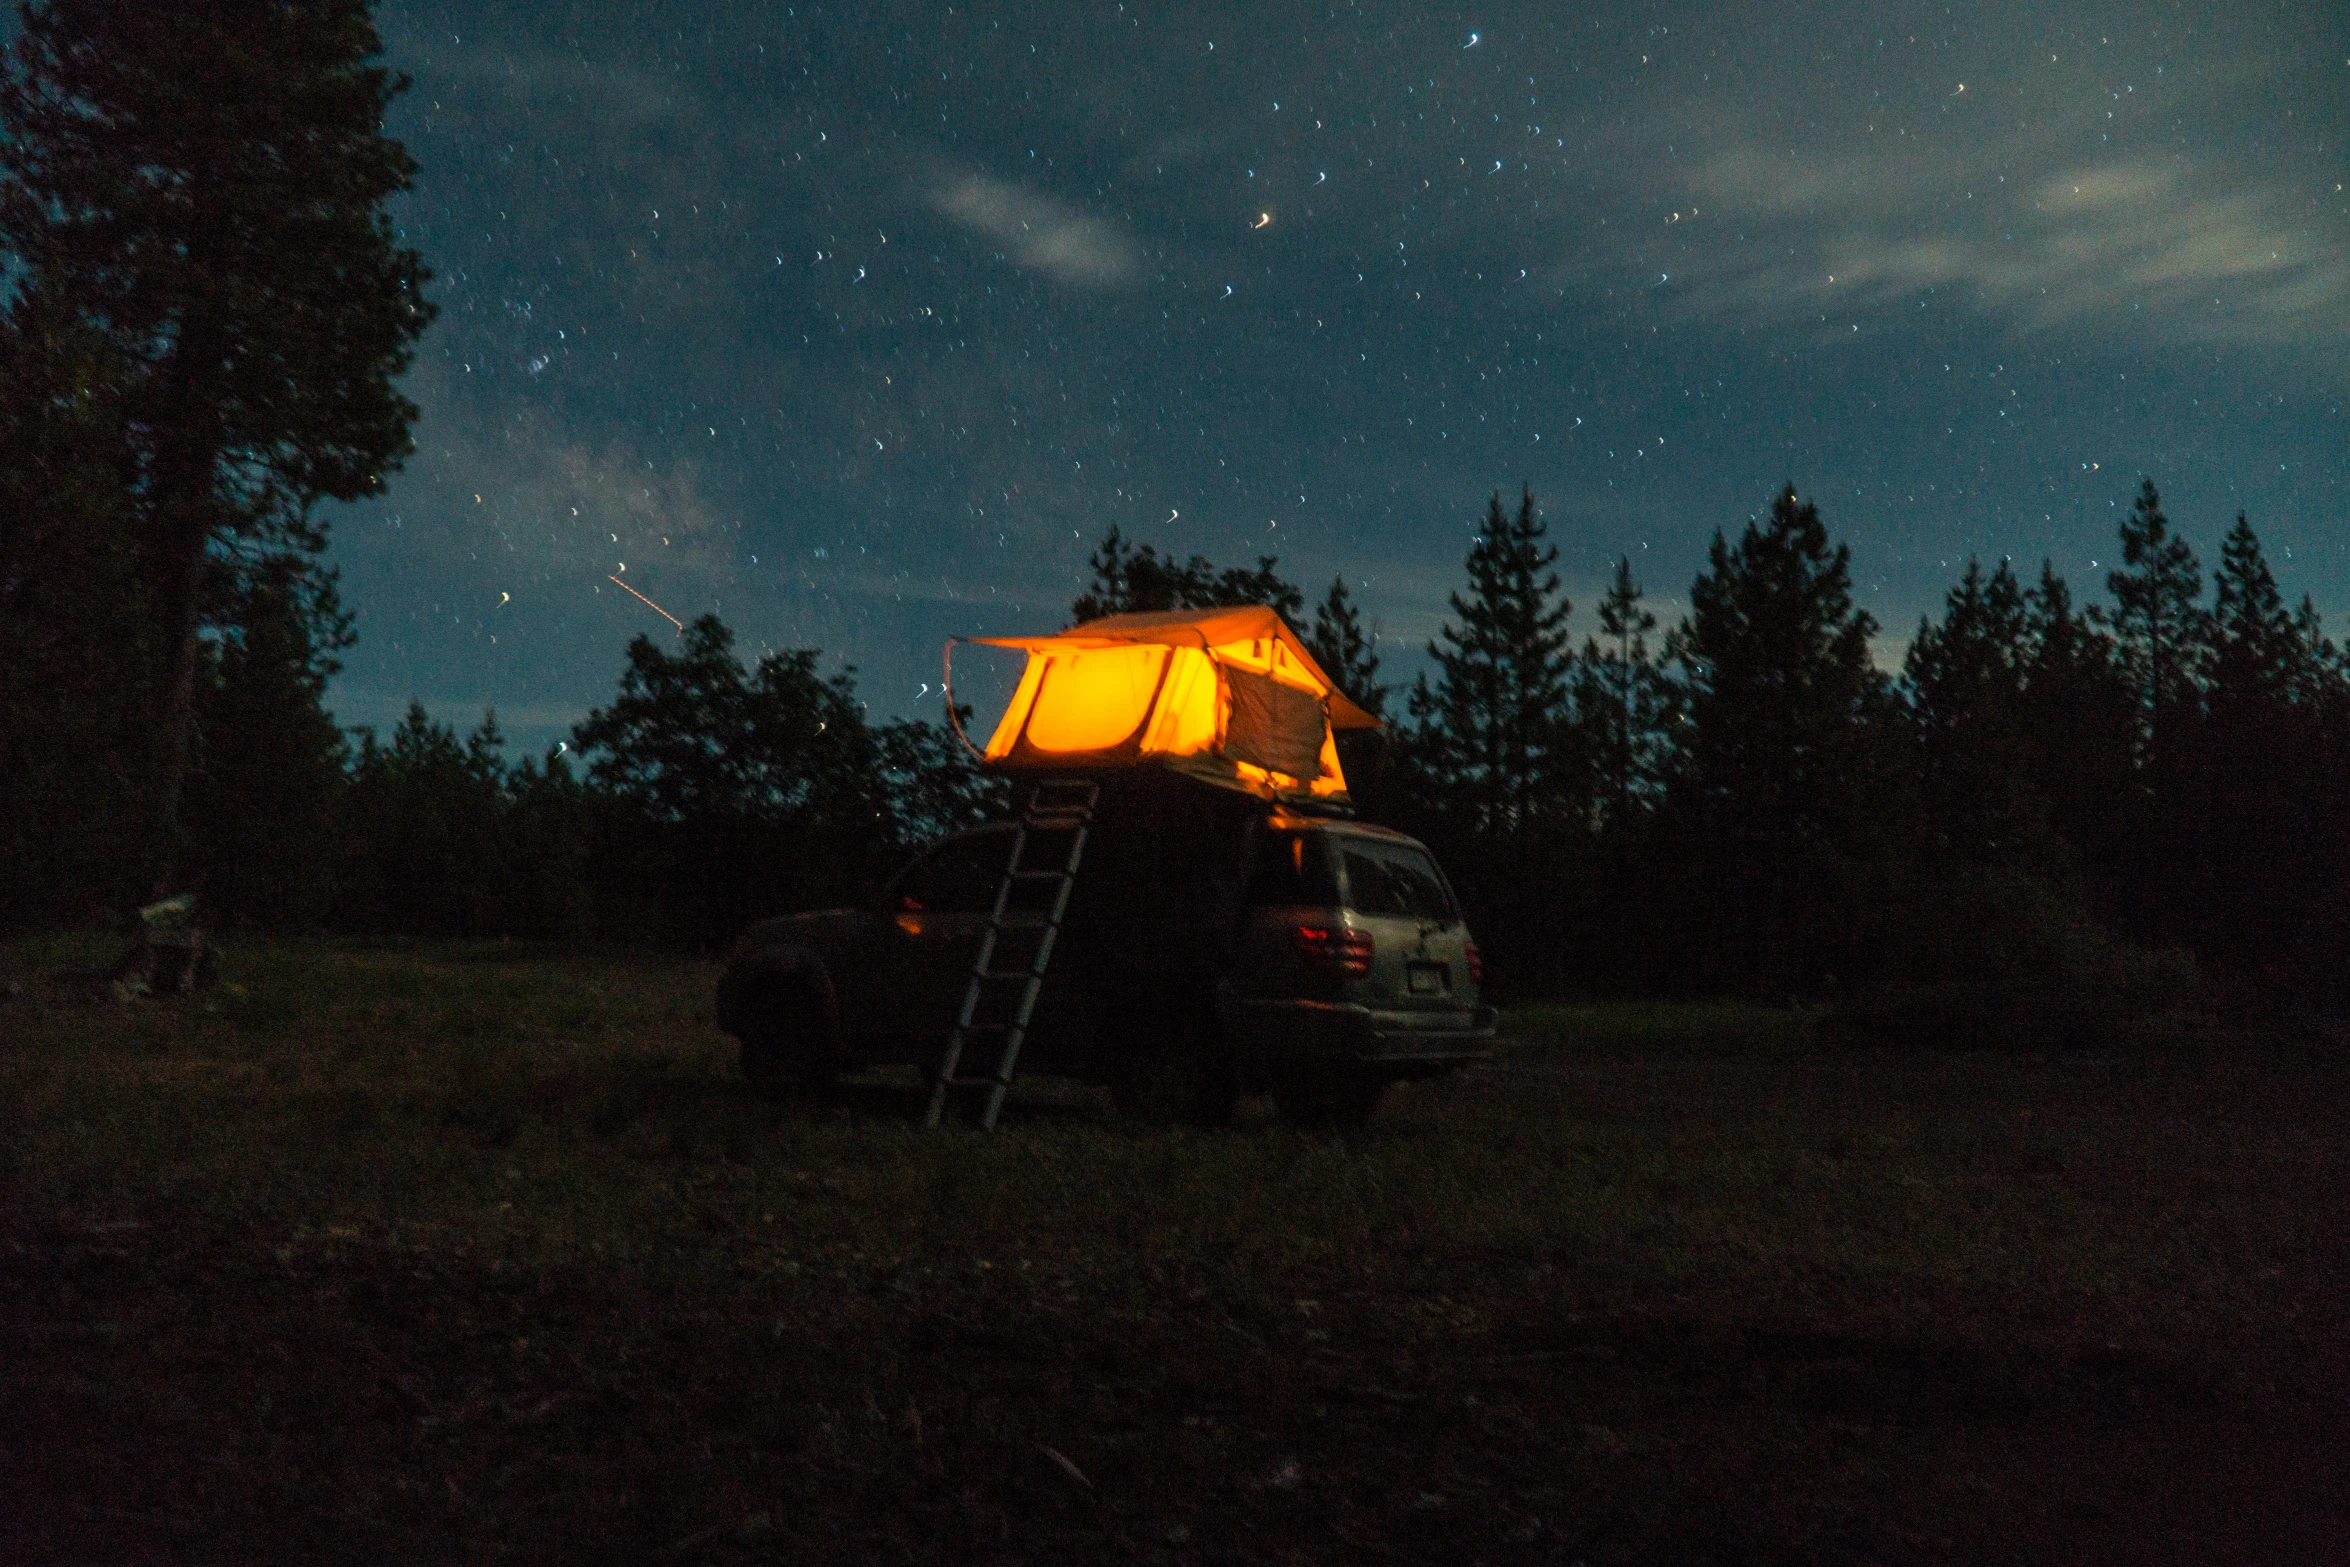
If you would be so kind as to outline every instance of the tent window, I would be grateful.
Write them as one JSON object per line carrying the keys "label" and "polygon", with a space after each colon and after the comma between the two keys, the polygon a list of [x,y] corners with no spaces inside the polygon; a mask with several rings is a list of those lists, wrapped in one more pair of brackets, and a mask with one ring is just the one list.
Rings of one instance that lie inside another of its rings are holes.
{"label": "tent window", "polygon": [[1232,700],[1223,749],[1226,756],[1307,782],[1321,776],[1321,755],[1326,719],[1319,696],[1264,676],[1229,666],[1225,671]]}
{"label": "tent window", "polygon": [[1149,717],[1170,648],[1156,645],[1138,645],[1085,650],[1053,657],[1039,688],[1024,737],[1037,750],[1064,753],[1106,750],[1129,740]]}

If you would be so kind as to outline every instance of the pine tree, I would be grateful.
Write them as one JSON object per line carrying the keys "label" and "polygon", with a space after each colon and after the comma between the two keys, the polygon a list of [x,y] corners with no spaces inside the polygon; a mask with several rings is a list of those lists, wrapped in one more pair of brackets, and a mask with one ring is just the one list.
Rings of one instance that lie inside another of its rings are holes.
{"label": "pine tree", "polygon": [[1784,994],[1855,960],[1865,934],[1874,884],[1889,874],[1889,828],[1901,819],[1898,713],[1868,648],[1876,622],[1852,603],[1848,547],[1830,545],[1819,512],[1788,486],[1762,521],[1749,523],[1734,546],[1717,531],[1675,647],[1687,705],[1684,766],[1675,781],[1679,821],[1693,837],[1713,944],[1690,957],[1716,966],[1715,979]]}
{"label": "pine tree", "polygon": [[28,289],[0,319],[0,592],[0,930],[88,918],[136,896],[136,860],[149,770],[141,764],[157,719],[155,697],[163,661],[129,523],[132,475],[122,453],[123,406],[119,360],[107,343],[47,292]]}
{"label": "pine tree", "polygon": [[495,886],[498,929],[504,934],[550,939],[578,938],[591,934],[595,923],[592,890],[593,815],[590,800],[561,747],[550,747],[542,760],[522,759],[504,781],[499,873]]}
{"label": "pine tree", "polygon": [[191,828],[189,857],[207,908],[234,922],[278,930],[310,926],[326,912],[332,895],[338,830],[345,803],[347,743],[323,705],[328,681],[339,666],[334,655],[351,641],[331,576],[313,572],[306,561],[280,556],[235,575],[220,570],[216,592],[236,602],[214,613],[225,634],[205,640],[186,813]]}
{"label": "pine tree", "polygon": [[1357,609],[1347,591],[1342,577],[1334,577],[1328,595],[1316,608],[1312,630],[1304,639],[1309,651],[1342,692],[1374,717],[1383,717],[1388,688],[1378,679],[1379,662],[1372,637],[1365,634]]}
{"label": "pine tree", "polygon": [[2188,544],[2172,533],[2157,490],[2149,478],[2119,528],[2123,565],[2107,577],[2114,604],[2091,611],[2113,635],[2117,666],[2130,694],[2134,763],[2128,789],[2110,804],[2111,836],[2105,859],[2112,909],[2137,939],[2168,945],[2192,942],[2197,916],[2192,906],[2202,880],[2196,852],[2197,824],[2210,811],[2210,769],[2197,751],[2202,734],[2202,678],[2210,647],[2208,613],[2201,607],[2202,570]]}
{"label": "pine tree", "polygon": [[2124,566],[2109,574],[2107,586],[2116,603],[2105,619],[2116,635],[2122,668],[2138,696],[2141,759],[2167,765],[2171,727],[2196,701],[2208,617],[2200,606],[2202,579],[2200,566],[2186,542],[2172,534],[2153,480],[2147,478],[2120,529]]}
{"label": "pine tree", "polygon": [[1571,642],[1567,622],[1571,607],[1552,568],[1557,558],[1528,488],[1513,519],[1494,492],[1482,531],[1467,556],[1468,592],[1450,594],[1451,616],[1427,650],[1439,673],[1433,689],[1422,676],[1411,694],[1412,748],[1436,808],[1475,833],[1505,835],[1539,826],[1580,820],[1583,785],[1569,721]]}
{"label": "pine tree", "polygon": [[2350,974],[2339,959],[2350,946],[2350,652],[2326,638],[2315,603],[2305,595],[2294,616],[2303,679],[2294,699],[2312,734],[2311,788],[2306,805],[2315,826],[2301,850],[2320,893],[2308,921],[2285,950],[2295,978],[2307,994],[2340,1010],[2350,1003]]}
{"label": "pine tree", "polygon": [[2350,694],[2350,660],[2345,660],[2345,650],[2324,635],[2321,617],[2312,598],[2305,594],[2294,614],[2293,624],[2300,651],[2294,661],[2299,679],[2294,698],[2316,711],[2328,702]]}
{"label": "pine tree", "polygon": [[2026,654],[2024,720],[2033,773],[2050,804],[2058,833],[2081,850],[2095,852],[2113,840],[2113,817],[2127,788],[2135,750],[2135,724],[2130,687],[2113,640],[2094,615],[2076,608],[2066,583],[2045,559],[2037,585],[2026,594],[2025,621]]}
{"label": "pine tree", "polygon": [[382,128],[386,106],[406,84],[373,63],[382,51],[364,0],[211,0],[205,5],[125,4],[118,0],[42,0],[26,7],[0,100],[0,238],[30,281],[104,334],[125,365],[125,438],[142,572],[166,648],[149,851],[159,873],[167,865],[191,734],[205,560],[219,544],[259,541],[273,550],[318,541],[317,502],[374,494],[406,451],[415,408],[392,387],[431,311],[419,292],[426,273],[415,253],[398,245],[383,204],[410,184],[415,165]]}
{"label": "pine tree", "polygon": [[1573,678],[1574,714],[1582,733],[1602,828],[1626,826],[1658,797],[1667,776],[1676,706],[1675,693],[1647,642],[1659,622],[1645,607],[1643,587],[1633,578],[1628,557],[1622,557],[1598,607],[1599,635],[1586,639]]}
{"label": "pine tree", "polygon": [[2242,971],[2284,963],[2319,915],[2320,892],[2332,868],[2320,849],[2332,836],[2329,807],[2342,788],[2329,774],[2323,743],[2325,642],[2312,605],[2289,612],[2247,518],[2241,513],[2223,543],[2209,628],[2208,676],[2197,755],[2205,809],[2188,825],[2195,892],[2191,933],[2199,949]]}
{"label": "pine tree", "polygon": [[2222,544],[2221,564],[2214,574],[2215,602],[2210,624],[2210,692],[2214,707],[2247,705],[2282,710],[2307,683],[2311,652],[2305,632],[2287,608],[2255,535],[2241,512]]}
{"label": "pine tree", "polygon": [[1071,606],[1072,622],[1080,623],[1110,614],[1215,608],[1259,604],[1270,605],[1295,626],[1304,608],[1303,593],[1279,574],[1277,557],[1261,556],[1253,568],[1217,568],[1197,553],[1184,562],[1149,545],[1131,546],[1114,526],[1088,559],[1092,580]]}
{"label": "pine tree", "polygon": [[387,746],[363,727],[351,771],[346,859],[338,878],[337,922],[343,926],[419,935],[467,936],[495,933],[505,783],[494,714],[465,742],[413,700]]}
{"label": "pine tree", "polygon": [[1986,578],[1978,561],[1970,558],[1961,580],[1948,594],[1942,623],[1922,620],[1904,662],[1904,686],[1920,747],[1926,812],[1941,847],[1963,863],[2013,863],[2021,856],[2047,851],[2048,805],[2034,772],[2025,715],[2030,649],[2026,595],[2005,560]]}

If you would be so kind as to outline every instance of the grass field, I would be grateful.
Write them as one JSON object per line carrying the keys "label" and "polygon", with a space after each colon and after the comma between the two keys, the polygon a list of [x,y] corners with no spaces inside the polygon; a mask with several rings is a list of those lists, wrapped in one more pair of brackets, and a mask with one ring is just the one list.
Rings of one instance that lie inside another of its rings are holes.
{"label": "grass field", "polygon": [[1490,1067],[1397,1091],[1363,1133],[1302,1133],[1252,1104],[1229,1132],[1156,1131],[1121,1122],[1098,1091],[1024,1083],[996,1134],[921,1132],[912,1077],[853,1082],[820,1102],[770,1106],[746,1094],[709,1016],[713,970],[683,961],[509,947],[239,946],[210,999],[120,1004],[41,976],[103,954],[59,943],[1,948],[0,1134],[0,1560],[1011,1561],[2344,1561],[2350,1544],[2350,1064],[2314,1039],[2259,1039],[2207,1019],[2108,1054],[1929,1054],[1823,1043],[1810,1016],[1730,1006],[1526,1008]]}

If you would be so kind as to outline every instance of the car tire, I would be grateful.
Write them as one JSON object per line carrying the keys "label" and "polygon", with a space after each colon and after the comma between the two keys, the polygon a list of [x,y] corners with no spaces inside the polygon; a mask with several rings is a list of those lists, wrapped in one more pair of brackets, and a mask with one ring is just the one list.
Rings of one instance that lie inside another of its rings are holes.
{"label": "car tire", "polygon": [[816,1092],[830,1085],[836,1072],[820,1016],[803,997],[777,997],[763,1003],[741,1037],[740,1059],[743,1075],[754,1091],[769,1099],[785,1099],[797,1093]]}
{"label": "car tire", "polygon": [[1151,1124],[1214,1127],[1229,1125],[1239,1098],[1237,1070],[1214,1029],[1199,1020],[1135,1021],[1132,1026],[1133,1049],[1113,1085],[1113,1098],[1123,1113]]}
{"label": "car tire", "polygon": [[1320,1128],[1357,1128],[1368,1122],[1388,1086],[1388,1080],[1362,1071],[1327,1067],[1300,1071],[1275,1086],[1275,1105],[1284,1119],[1296,1125]]}

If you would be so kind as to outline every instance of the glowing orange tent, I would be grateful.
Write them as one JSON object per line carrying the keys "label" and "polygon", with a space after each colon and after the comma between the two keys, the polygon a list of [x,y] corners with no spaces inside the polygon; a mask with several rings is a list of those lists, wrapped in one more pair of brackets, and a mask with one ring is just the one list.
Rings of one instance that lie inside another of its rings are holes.
{"label": "glowing orange tent", "polygon": [[1276,610],[1259,606],[1112,615],[1052,635],[968,639],[1027,652],[1027,662],[1018,686],[983,752],[985,764],[1004,770],[1086,770],[1154,764],[1269,798],[1298,792],[1319,798],[1344,797],[1346,790],[1332,731],[1381,727],[1379,721],[1341,693]]}

